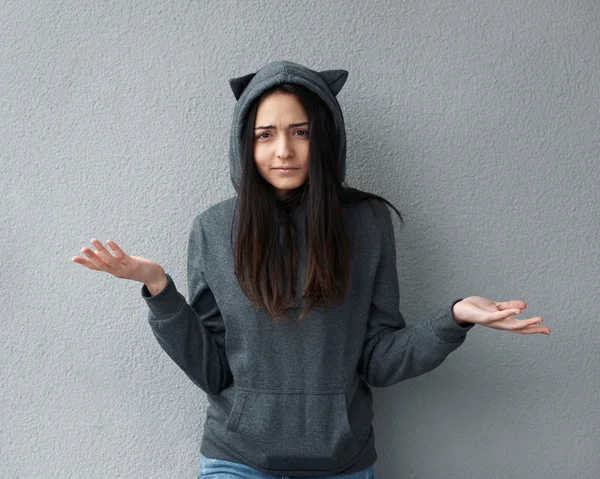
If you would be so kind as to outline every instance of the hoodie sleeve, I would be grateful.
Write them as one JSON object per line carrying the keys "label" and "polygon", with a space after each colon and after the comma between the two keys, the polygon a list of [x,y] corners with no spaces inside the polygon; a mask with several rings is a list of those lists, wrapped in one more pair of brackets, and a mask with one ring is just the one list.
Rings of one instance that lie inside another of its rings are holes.
{"label": "hoodie sleeve", "polygon": [[407,326],[403,316],[399,309],[399,286],[396,263],[396,246],[393,226],[390,211],[383,205],[383,242],[376,273],[365,339],[359,361],[358,370],[368,384],[377,387],[386,387],[407,379],[421,375],[432,370],[441,364],[447,356],[464,342],[467,333],[475,324],[461,326],[453,319],[452,306],[463,298],[456,299],[452,304],[439,308],[418,323]]}
{"label": "hoodie sleeve", "polygon": [[203,242],[200,224],[196,216],[191,229],[188,242],[188,274],[189,304],[177,289],[170,275],[166,274],[168,281],[166,287],[156,295],[152,296],[144,283],[141,293],[149,308],[148,321],[154,335],[163,349],[194,383],[207,393],[217,394],[232,382],[233,377],[226,357],[224,343],[225,331],[224,322],[213,295],[206,282],[201,262],[201,246]]}

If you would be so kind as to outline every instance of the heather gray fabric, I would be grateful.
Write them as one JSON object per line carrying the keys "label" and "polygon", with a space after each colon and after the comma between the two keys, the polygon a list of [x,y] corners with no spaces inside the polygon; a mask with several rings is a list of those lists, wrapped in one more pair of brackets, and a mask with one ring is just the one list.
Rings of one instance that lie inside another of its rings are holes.
{"label": "heather gray fabric", "polygon": [[[144,284],[141,293],[149,308],[148,321],[161,347],[195,384],[207,394],[208,402],[200,451],[204,456],[240,462],[269,474],[300,477],[320,476],[356,472],[374,463],[377,457],[372,425],[373,413],[371,386],[385,387],[431,371],[464,342],[467,333],[474,325],[460,327],[452,317],[452,306],[457,299],[408,326],[399,310],[399,295],[394,231],[390,211],[384,204],[371,200],[342,208],[343,216],[352,250],[351,295],[329,308],[316,308],[300,323],[294,322],[301,309],[290,310],[289,321],[276,323],[253,305],[239,288],[234,272],[230,233],[236,224],[235,196],[211,206],[195,216],[190,228],[187,255],[188,302],[178,290],[172,277],[167,273],[167,287],[152,297]],[[344,137],[342,117],[335,96],[345,81],[348,72],[333,70],[320,74],[292,62],[275,62],[252,74],[230,81],[237,102],[234,113],[231,155],[231,179],[234,185],[239,178],[239,160],[235,140],[245,105],[266,88],[278,81],[298,82],[318,91],[334,111],[340,137]],[[306,262],[305,209],[300,208],[292,216],[298,232],[299,268],[296,291],[301,291]]]}

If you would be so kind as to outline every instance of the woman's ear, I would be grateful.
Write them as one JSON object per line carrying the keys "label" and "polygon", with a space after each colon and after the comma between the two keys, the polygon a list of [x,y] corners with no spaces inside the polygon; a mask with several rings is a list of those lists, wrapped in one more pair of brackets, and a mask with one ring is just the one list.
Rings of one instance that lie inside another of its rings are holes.
{"label": "woman's ear", "polygon": [[229,79],[229,83],[232,90],[237,101],[239,99],[242,93],[250,81],[255,75],[257,73],[252,73],[244,76]]}
{"label": "woman's ear", "polygon": [[327,70],[318,72],[325,81],[329,87],[334,96],[338,96],[337,95],[344,85],[346,81],[348,75],[348,71],[341,69],[335,70]]}

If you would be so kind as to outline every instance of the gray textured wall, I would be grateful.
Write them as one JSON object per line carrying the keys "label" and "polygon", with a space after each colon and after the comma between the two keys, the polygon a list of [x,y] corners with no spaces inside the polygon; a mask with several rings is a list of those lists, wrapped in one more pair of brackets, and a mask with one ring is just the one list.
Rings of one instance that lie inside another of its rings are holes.
{"label": "gray textured wall", "polygon": [[2,306],[0,476],[8,478],[51,477],[196,477],[205,397],[160,349],[146,322],[147,308],[140,295],[140,284],[85,269],[69,260],[92,238],[113,239],[127,251],[162,263],[186,297],[185,252],[189,227],[196,213],[233,194],[227,167],[227,141],[234,100],[227,79],[252,72],[271,59],[291,59],[315,69],[345,68],[351,73],[340,97],[348,129],[348,179],[351,185],[385,195],[406,216],[405,228],[396,223],[402,310],[410,324],[457,295],[526,300],[529,306],[522,318],[540,315],[553,334],[526,336],[475,326],[462,346],[433,372],[388,388],[375,388],[376,478],[597,478],[600,446],[598,322],[599,287],[599,136],[600,18],[598,1],[315,2],[77,1],[54,2],[5,0],[0,3],[1,276]]}

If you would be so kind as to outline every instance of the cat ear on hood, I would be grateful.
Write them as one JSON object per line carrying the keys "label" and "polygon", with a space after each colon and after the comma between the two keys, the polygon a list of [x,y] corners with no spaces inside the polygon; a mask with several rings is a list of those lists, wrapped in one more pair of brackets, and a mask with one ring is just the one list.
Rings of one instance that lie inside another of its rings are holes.
{"label": "cat ear on hood", "polygon": [[236,99],[238,101],[242,93],[250,81],[257,73],[252,73],[243,76],[229,79],[229,83],[232,90]]}
{"label": "cat ear on hood", "polygon": [[326,70],[318,72],[328,85],[330,89],[334,96],[338,96],[337,95],[344,85],[346,81],[348,75],[348,71],[341,69],[337,69],[335,70]]}

